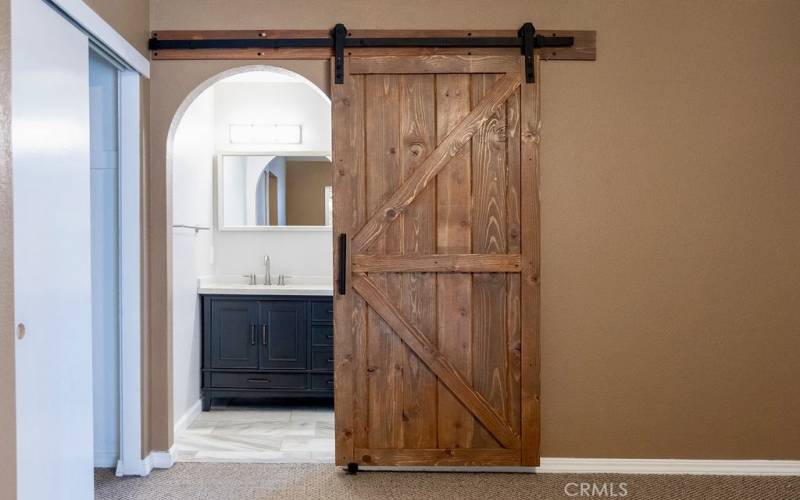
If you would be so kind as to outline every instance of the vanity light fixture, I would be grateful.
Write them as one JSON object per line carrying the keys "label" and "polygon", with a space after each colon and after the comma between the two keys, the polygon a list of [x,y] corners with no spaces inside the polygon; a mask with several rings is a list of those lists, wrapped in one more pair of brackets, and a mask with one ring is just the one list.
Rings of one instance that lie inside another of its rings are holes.
{"label": "vanity light fixture", "polygon": [[302,143],[302,126],[298,124],[229,124],[229,139],[232,144],[298,144]]}

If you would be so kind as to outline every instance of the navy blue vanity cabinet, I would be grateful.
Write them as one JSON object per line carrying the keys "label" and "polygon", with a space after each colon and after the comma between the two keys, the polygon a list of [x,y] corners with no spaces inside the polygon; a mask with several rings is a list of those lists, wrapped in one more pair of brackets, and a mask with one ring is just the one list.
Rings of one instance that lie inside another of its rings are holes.
{"label": "navy blue vanity cabinet", "polygon": [[212,398],[333,398],[333,311],[331,298],[322,296],[272,296],[202,295],[203,328],[202,337],[202,387],[204,411],[209,411]]}
{"label": "navy blue vanity cabinet", "polygon": [[233,300],[225,298],[216,300],[211,303],[211,317],[210,331],[216,332],[208,346],[210,350],[210,368],[221,369],[230,368],[257,369],[259,365],[258,333],[256,331],[258,320],[258,303],[247,300]]}
{"label": "navy blue vanity cabinet", "polygon": [[307,303],[303,301],[288,301],[271,300],[258,302],[261,331],[261,345],[259,358],[259,369],[298,369],[302,370],[307,368],[307,353],[308,337],[306,324],[307,320]]}

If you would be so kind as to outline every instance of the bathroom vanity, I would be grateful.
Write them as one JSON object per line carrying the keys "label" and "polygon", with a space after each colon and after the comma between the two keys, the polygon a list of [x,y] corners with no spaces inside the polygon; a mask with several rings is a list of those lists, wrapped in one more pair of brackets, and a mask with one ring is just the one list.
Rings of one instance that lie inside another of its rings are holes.
{"label": "bathroom vanity", "polygon": [[[202,410],[209,410],[214,398],[333,398],[333,341],[332,272],[319,262],[331,262],[332,188],[330,151],[273,152],[249,151],[218,152],[216,181],[217,239],[220,247],[229,249],[217,256],[224,268],[240,267],[250,275],[222,275],[200,278],[198,289],[202,306]],[[269,255],[253,259],[254,249],[270,249],[274,257],[279,256],[280,270],[315,269],[326,276],[288,276],[271,272]],[[254,126],[230,124],[229,135],[277,132]],[[281,245],[276,245],[276,235],[282,235]],[[250,251],[237,247],[250,245]],[[313,261],[314,265],[299,264]]]}
{"label": "bathroom vanity", "polygon": [[332,288],[328,285],[278,286],[201,284],[199,291],[202,298],[202,397],[203,411],[209,411],[213,398],[333,398],[333,321]]}

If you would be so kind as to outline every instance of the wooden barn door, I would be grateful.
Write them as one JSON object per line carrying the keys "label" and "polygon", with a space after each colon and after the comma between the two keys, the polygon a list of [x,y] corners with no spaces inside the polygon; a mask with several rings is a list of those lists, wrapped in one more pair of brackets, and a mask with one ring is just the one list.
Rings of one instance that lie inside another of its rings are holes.
{"label": "wooden barn door", "polygon": [[539,112],[537,84],[527,83],[519,55],[347,57],[343,84],[332,85],[333,111],[335,291],[335,398],[337,463],[379,466],[530,466],[538,464],[539,433],[538,380],[538,240],[539,236],[537,158]]}

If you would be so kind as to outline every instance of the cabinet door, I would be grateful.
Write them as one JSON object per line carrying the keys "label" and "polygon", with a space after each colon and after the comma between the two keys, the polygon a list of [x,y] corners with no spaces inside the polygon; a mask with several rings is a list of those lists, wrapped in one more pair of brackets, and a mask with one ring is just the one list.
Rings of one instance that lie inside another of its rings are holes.
{"label": "cabinet door", "polygon": [[260,369],[307,369],[307,352],[306,301],[261,301],[260,306]]}
{"label": "cabinet door", "polygon": [[254,369],[258,368],[258,319],[257,302],[248,300],[237,300],[213,299],[211,309],[211,358],[212,368],[233,368]]}

